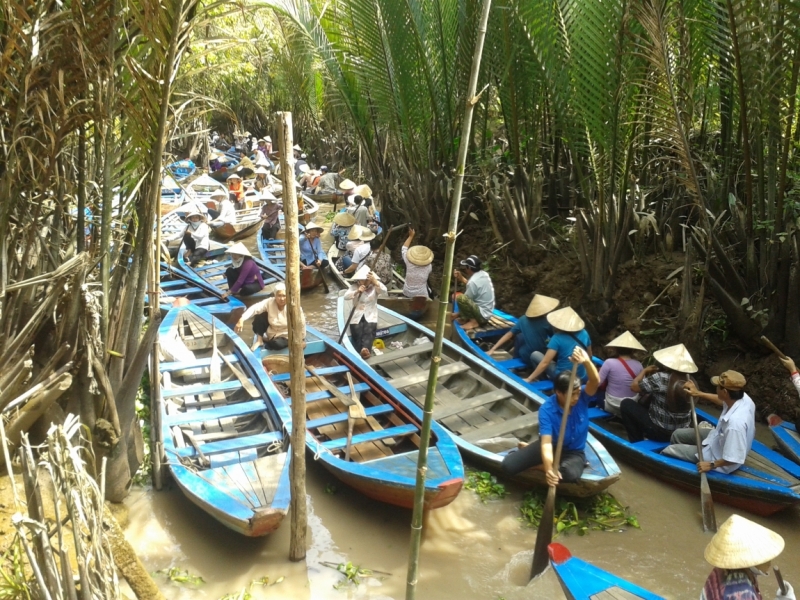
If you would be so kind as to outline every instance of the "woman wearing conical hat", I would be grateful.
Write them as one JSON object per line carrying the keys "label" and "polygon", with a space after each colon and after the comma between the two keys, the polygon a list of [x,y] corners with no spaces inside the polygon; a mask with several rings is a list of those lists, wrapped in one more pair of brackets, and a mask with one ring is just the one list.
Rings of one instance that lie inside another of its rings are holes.
{"label": "woman wearing conical hat", "polygon": [[203,260],[209,249],[210,243],[209,235],[210,231],[208,226],[205,222],[205,216],[198,210],[194,209],[188,213],[186,218],[187,226],[183,233],[183,244],[185,248],[184,259],[189,260],[191,266],[195,266],[202,260]]}
{"label": "woman wearing conical hat", "polygon": [[377,330],[378,319],[377,302],[378,296],[387,294],[387,288],[366,264],[358,269],[350,279],[351,283],[349,288],[344,295],[344,299],[355,303],[354,309],[350,317],[349,329],[353,346],[363,359],[370,358]]}
{"label": "woman wearing conical hat", "polygon": [[[560,373],[571,368],[570,357],[576,347],[582,348],[591,358],[592,354],[590,335],[584,330],[585,323],[571,307],[565,307],[547,314],[547,320],[553,328],[554,332],[547,345],[547,349],[545,353],[537,351],[531,355],[531,360],[534,370],[525,380],[531,382],[544,375],[552,381]],[[578,368],[578,375],[582,381],[586,378],[586,371],[581,364]]]}
{"label": "woman wearing conical hat", "polygon": [[534,352],[544,353],[547,349],[547,342],[553,334],[553,328],[547,320],[546,315],[558,307],[559,300],[536,293],[532,299],[525,313],[509,331],[500,338],[487,353],[491,355],[510,340],[514,338],[514,356],[533,368],[531,357]]}
{"label": "woman wearing conical hat", "polygon": [[346,212],[337,212],[333,219],[333,223],[330,230],[330,235],[334,238],[334,242],[337,252],[335,255],[337,258],[347,252],[348,236],[355,222],[355,220],[352,215]]}
{"label": "woman wearing conical hat", "polygon": [[[701,594],[701,600],[764,600],[757,583],[757,575],[767,576],[772,562],[783,551],[785,543],[780,535],[756,523],[734,513],[720,527],[704,550],[704,559],[714,567],[706,581]],[[779,588],[774,600],[796,600],[791,584],[784,580],[786,590],[783,594]]]}
{"label": "woman wearing conical hat", "polygon": [[646,350],[628,330],[605,345],[611,355],[605,361],[599,372],[601,385],[606,384],[605,405],[605,410],[620,417],[620,405],[623,400],[629,398],[637,400],[639,395],[633,392],[630,387],[633,380],[643,369],[642,364],[633,358],[633,352]]}
{"label": "woman wearing conical hat", "polygon": [[682,385],[691,380],[687,375],[697,372],[698,368],[684,345],[680,344],[656,351],[653,356],[660,366],[652,365],[643,369],[633,380],[630,387],[632,392],[640,394],[649,398],[649,403],[646,407],[635,400],[627,399],[620,404],[620,414],[630,442],[635,443],[647,438],[654,441],[669,442],[672,434],[677,429],[686,428],[691,425],[691,411]]}
{"label": "woman wearing conical hat", "polygon": [[232,295],[248,296],[260,292],[264,287],[264,282],[260,269],[253,259],[248,249],[240,242],[236,242],[226,252],[231,256],[231,266],[226,269],[225,274],[228,284],[228,290],[223,294],[222,299]]}

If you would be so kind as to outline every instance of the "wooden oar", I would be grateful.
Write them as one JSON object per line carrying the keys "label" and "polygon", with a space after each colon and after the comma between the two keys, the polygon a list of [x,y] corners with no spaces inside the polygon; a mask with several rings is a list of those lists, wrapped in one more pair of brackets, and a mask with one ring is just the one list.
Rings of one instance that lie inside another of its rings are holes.
{"label": "wooden oar", "polygon": [[[410,224],[405,224],[397,225],[390,228],[385,234],[381,244],[372,261],[367,261],[367,264],[370,268],[371,271],[374,267],[375,263],[380,256],[384,249],[392,232],[397,229],[408,226]],[[388,284],[389,282],[385,282]]]}
{"label": "wooden oar", "polygon": [[[552,541],[556,492],[556,486],[549,486],[545,504],[537,533],[531,569],[531,579],[535,578],[544,571],[549,563],[548,546]],[[553,459],[553,469],[558,473],[560,466],[560,461],[567,422],[571,407],[572,394],[578,366],[578,362],[573,362],[569,382],[566,400],[559,430],[559,435]]]}
{"label": "wooden oar", "polygon": [[335,397],[341,401],[344,405],[348,407],[354,404],[352,399],[348,396],[340,391],[338,388],[323,377],[317,374],[315,368],[310,365],[306,365],[306,368],[312,376],[315,382],[329,392]]}
{"label": "wooden oar", "polygon": [[[717,528],[713,500],[706,472],[700,473],[701,483],[701,506],[703,522],[703,530],[706,532],[716,532]],[[697,418],[695,410],[694,398],[690,395],[690,400],[692,419],[695,434],[698,457],[699,462],[704,462],[702,447],[702,441],[699,432]]]}
{"label": "wooden oar", "polygon": [[330,291],[329,286],[326,280],[325,275],[325,268],[321,265],[318,269],[320,274],[321,280],[325,293],[325,294],[329,294]]}
{"label": "wooden oar", "polygon": [[209,366],[210,376],[209,383],[219,383],[221,380],[221,364],[220,357],[217,345],[216,332],[214,319],[212,318],[211,324],[212,334],[212,353]]}
{"label": "wooden oar", "polygon": [[257,398],[261,396],[258,390],[251,380],[234,364],[230,361],[224,353],[221,355],[222,359],[234,375],[240,382],[249,395],[253,398]]}
{"label": "wooden oar", "polygon": [[789,358],[779,349],[765,336],[761,336],[760,340],[762,344],[768,348],[780,358],[784,359]]}
{"label": "wooden oar", "polygon": [[354,313],[357,307],[358,302],[360,298],[361,293],[360,292],[353,298],[353,306],[351,311],[340,333],[337,343],[341,344],[343,339],[346,334],[348,328],[352,319]]}
{"label": "wooden oar", "polygon": [[350,391],[350,398],[354,403],[348,407],[348,422],[347,441],[345,451],[345,461],[350,461],[350,451],[352,443],[352,438],[355,419],[366,419],[367,417],[362,404],[361,404],[355,391],[354,384],[349,370],[346,375]]}
{"label": "wooden oar", "polygon": [[778,566],[773,566],[773,570],[777,580],[781,594],[785,596],[787,591],[785,583],[780,570]]}

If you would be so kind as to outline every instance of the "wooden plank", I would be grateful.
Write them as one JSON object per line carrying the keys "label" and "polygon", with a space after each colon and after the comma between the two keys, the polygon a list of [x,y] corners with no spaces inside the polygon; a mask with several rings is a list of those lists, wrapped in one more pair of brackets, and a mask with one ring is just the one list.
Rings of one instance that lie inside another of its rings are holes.
{"label": "wooden plank", "polygon": [[241,416],[259,413],[266,409],[266,403],[262,400],[238,403],[215,408],[211,408],[172,415],[165,416],[165,424],[172,426],[193,423],[200,423],[233,416]]}
{"label": "wooden plank", "polygon": [[445,418],[454,415],[511,397],[511,393],[504,389],[497,389],[471,398],[460,404],[453,404],[448,406],[435,409],[433,415],[436,420]]}
{"label": "wooden plank", "polygon": [[[220,441],[203,443],[200,448],[204,455],[208,455],[239,451],[268,445],[280,440],[284,437],[281,432],[268,432],[249,436],[237,437]],[[177,455],[181,456],[192,457],[196,456],[196,452],[194,448],[190,446],[179,450]]]}
{"label": "wooden plank", "polygon": [[174,388],[163,391],[163,398],[172,397],[194,395],[202,393],[225,392],[234,391],[242,388],[242,384],[238,381],[228,381],[214,384],[202,384],[186,386],[179,388]]}
{"label": "wooden plank", "polygon": [[[306,395],[306,402],[314,402],[331,398],[332,394],[326,390],[321,390]],[[368,391],[370,388],[368,384],[362,383],[357,383],[355,386],[356,392],[361,392]],[[345,386],[336,388],[343,393],[349,393],[349,387]],[[291,404],[291,399],[290,397],[286,399]]]}
{"label": "wooden plank", "polygon": [[[159,364],[159,372],[172,371],[176,371],[210,366],[211,362],[211,358],[210,357],[194,359],[193,361],[185,361],[163,362]],[[238,358],[235,354],[226,355],[227,359],[232,362],[238,362]]]}
{"label": "wooden plank", "polygon": [[[352,439],[352,445],[355,446],[362,443],[375,441],[393,437],[399,437],[416,433],[418,429],[417,425],[409,424],[377,431],[373,431],[358,435],[354,435]],[[344,438],[322,442],[324,447],[331,450],[344,448],[347,442]]]}
{"label": "wooden plank", "polygon": [[[345,423],[348,418],[348,413],[340,413],[307,421],[306,426],[310,429],[322,427],[338,423]],[[365,409],[366,415],[370,417],[391,413],[395,410],[391,405],[386,404],[382,405],[374,406]]]}
{"label": "wooden plank", "polygon": [[422,344],[410,346],[401,350],[392,351],[388,351],[383,354],[374,356],[368,359],[367,363],[373,366],[382,364],[387,362],[399,360],[399,359],[418,355],[426,352],[430,352],[433,348],[433,342],[427,342]]}
{"label": "wooden plank", "polygon": [[[394,378],[391,382],[392,386],[399,390],[410,386],[428,381],[429,375],[429,371],[421,369],[419,373],[410,374],[403,377]],[[456,362],[440,366],[437,375],[437,380],[470,370],[470,366],[462,362]]]}
{"label": "wooden plank", "polygon": [[527,427],[538,425],[538,413],[530,413],[502,421],[502,422],[484,426],[469,432],[461,437],[465,440],[472,442],[499,436]]}
{"label": "wooden plank", "polygon": [[[347,372],[351,369],[345,365],[339,365],[335,366],[315,369],[316,374],[320,376],[338,374]],[[272,376],[271,378],[273,382],[284,382],[290,380],[290,373],[283,373]],[[307,378],[311,375],[306,369],[305,373]]]}
{"label": "wooden plank", "polygon": [[616,586],[615,586],[597,594],[591,596],[589,600],[641,600],[641,596],[635,595]]}

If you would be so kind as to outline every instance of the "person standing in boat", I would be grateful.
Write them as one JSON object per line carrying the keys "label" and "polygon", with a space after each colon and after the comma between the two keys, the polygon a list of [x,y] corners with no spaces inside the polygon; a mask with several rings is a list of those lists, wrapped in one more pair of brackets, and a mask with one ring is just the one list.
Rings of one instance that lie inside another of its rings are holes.
{"label": "person standing in boat", "polygon": [[327,165],[322,165],[320,168],[321,176],[313,193],[318,194],[332,194],[337,192],[337,182],[339,175],[335,172],[329,172]]}
{"label": "person standing in boat", "polygon": [[722,407],[717,426],[713,428],[698,428],[703,448],[703,461],[699,462],[694,427],[677,429],[672,433],[669,446],[663,450],[662,454],[683,460],[696,463],[698,472],[703,473],[712,470],[722,473],[731,473],[743,465],[752,446],[755,434],[755,404],[743,390],[747,380],[742,374],[732,370],[728,370],[710,380],[716,387],[716,394],[700,392],[694,382],[687,382],[684,386],[685,391],[694,398],[700,398]]}
{"label": "person standing in boat", "polygon": [[[502,470],[509,475],[515,475],[529,468],[538,468],[544,471],[548,485],[555,486],[560,482],[573,483],[581,478],[586,462],[584,449],[588,435],[589,421],[588,412],[590,403],[594,398],[599,386],[599,375],[589,355],[577,345],[568,360],[583,367],[587,374],[587,382],[583,389],[577,375],[573,383],[573,390],[569,389],[571,371],[561,371],[555,379],[554,386],[555,394],[549,397],[539,410],[539,439],[534,442],[506,455],[502,463]],[[569,401],[571,409],[567,420],[559,466],[554,468],[554,448],[557,444],[564,408]]]}
{"label": "person standing in boat", "polygon": [[304,232],[300,234],[299,241],[300,260],[302,265],[302,269],[322,268],[327,267],[329,263],[326,255],[322,248],[320,237],[321,233],[325,228],[313,222],[305,226]]}
{"label": "person standing in boat", "polygon": [[620,415],[630,442],[635,443],[647,438],[654,441],[669,442],[673,432],[678,429],[691,427],[691,415],[690,406],[684,387],[687,381],[691,381],[689,374],[696,373],[698,369],[687,349],[682,343],[654,352],[653,357],[664,369],[654,365],[644,368],[633,380],[630,387],[632,392],[641,394],[646,400],[646,405],[631,399],[622,400],[620,407]]}
{"label": "person standing in boat", "polygon": [[[705,560],[714,567],[706,581],[699,600],[763,600],[757,581],[757,576],[767,576],[770,570],[771,562],[781,554],[785,545],[783,538],[778,534],[756,523],[734,513],[720,527],[706,547],[704,553]],[[785,594],[777,590],[775,600],[797,600],[791,584],[784,580]]]}
{"label": "person standing in boat", "polygon": [[222,294],[222,298],[226,298],[231,295],[249,296],[260,292],[264,287],[264,283],[260,269],[253,259],[248,249],[241,242],[237,242],[226,251],[231,257],[231,266],[226,269],[225,274],[229,290]]}
{"label": "person standing in boat", "polygon": [[514,342],[514,357],[518,358],[530,368],[534,367],[531,357],[535,351],[541,354],[546,353],[548,341],[553,334],[552,327],[545,316],[559,306],[559,300],[542,295],[536,294],[532,299],[524,315],[518,319],[515,325],[495,343],[487,353],[491,355],[513,338]]}
{"label": "person standing in boat", "polygon": [[601,385],[606,384],[605,404],[604,408],[608,412],[620,417],[620,407],[622,400],[630,398],[637,401],[638,394],[633,393],[630,387],[634,379],[643,369],[641,363],[632,356],[635,351],[646,351],[641,344],[630,332],[626,331],[606,345],[610,354],[601,367],[599,372]]}
{"label": "person standing in boat", "polygon": [[260,217],[263,221],[261,232],[262,238],[266,240],[276,239],[281,226],[279,216],[282,209],[282,203],[270,193],[265,193],[266,198],[261,210]]}
{"label": "person standing in boat", "polygon": [[[590,335],[585,330],[585,323],[571,307],[565,307],[548,314],[546,317],[554,332],[547,344],[547,351],[543,354],[539,351],[535,351],[531,354],[530,359],[534,370],[525,380],[529,383],[544,374],[548,379],[553,380],[557,374],[567,369],[574,347],[581,347],[591,358],[592,354]],[[578,376],[582,380],[586,377],[586,373],[582,365],[578,367]]]}
{"label": "person standing in boat", "polygon": [[377,330],[378,317],[377,300],[380,295],[387,293],[387,288],[370,269],[367,265],[363,265],[350,280],[352,283],[343,298],[356,304],[350,318],[350,332],[353,345],[362,358],[366,359],[371,356],[373,344]]}
{"label": "person standing in boat", "polygon": [[353,216],[345,212],[338,212],[334,217],[332,226],[330,230],[330,234],[335,240],[334,244],[337,251],[336,258],[343,255],[347,252],[348,235],[355,222]]}
{"label": "person standing in boat", "polygon": [[495,302],[495,293],[491,278],[487,272],[482,269],[482,264],[479,258],[473,254],[459,264],[464,267],[469,277],[465,277],[459,270],[454,270],[453,277],[462,284],[466,286],[464,293],[457,295],[458,307],[458,312],[453,312],[451,319],[458,320],[464,330],[469,330],[485,325],[492,316]]}
{"label": "person standing in boat", "polygon": [[428,247],[420,245],[411,246],[416,233],[414,229],[409,228],[408,236],[401,249],[401,255],[406,267],[403,295],[408,298],[422,297],[427,298],[431,297],[430,289],[428,285],[428,279],[432,270],[433,253]]}
{"label": "person standing in boat", "polygon": [[218,205],[219,213],[215,219],[208,224],[215,229],[226,225],[234,225],[236,222],[236,211],[230,197],[223,196],[220,200]]}
{"label": "person standing in boat", "polygon": [[187,222],[187,226],[183,234],[183,244],[185,248],[184,256],[184,260],[189,261],[191,266],[195,266],[204,259],[210,247],[209,228],[202,213],[196,210],[192,210],[186,217]]}
{"label": "person standing in boat", "polygon": [[349,254],[342,257],[342,273],[346,275],[353,274],[365,264],[372,250],[370,243],[375,237],[375,234],[367,228],[361,227],[357,225],[353,225],[347,237],[352,241],[347,246]]}
{"label": "person standing in boat", "polygon": [[[288,324],[286,306],[287,302],[286,287],[282,281],[274,286],[274,297],[268,298],[249,307],[240,318],[234,328],[237,333],[241,333],[245,321],[253,318],[252,329],[265,348],[272,350],[280,350],[288,347]],[[300,313],[302,322],[301,326],[302,336],[305,340],[306,332],[306,325],[304,313],[301,308]]]}

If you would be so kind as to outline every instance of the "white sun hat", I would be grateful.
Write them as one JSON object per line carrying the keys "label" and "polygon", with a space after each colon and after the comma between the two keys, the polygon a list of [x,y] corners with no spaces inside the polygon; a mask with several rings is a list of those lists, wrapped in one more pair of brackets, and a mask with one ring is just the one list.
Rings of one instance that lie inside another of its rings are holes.
{"label": "white sun hat", "polygon": [[777,557],[783,551],[785,544],[784,539],[778,534],[756,523],[734,513],[722,524],[707,546],[704,552],[704,558],[710,565],[723,569],[743,569],[761,565],[767,563]]}

